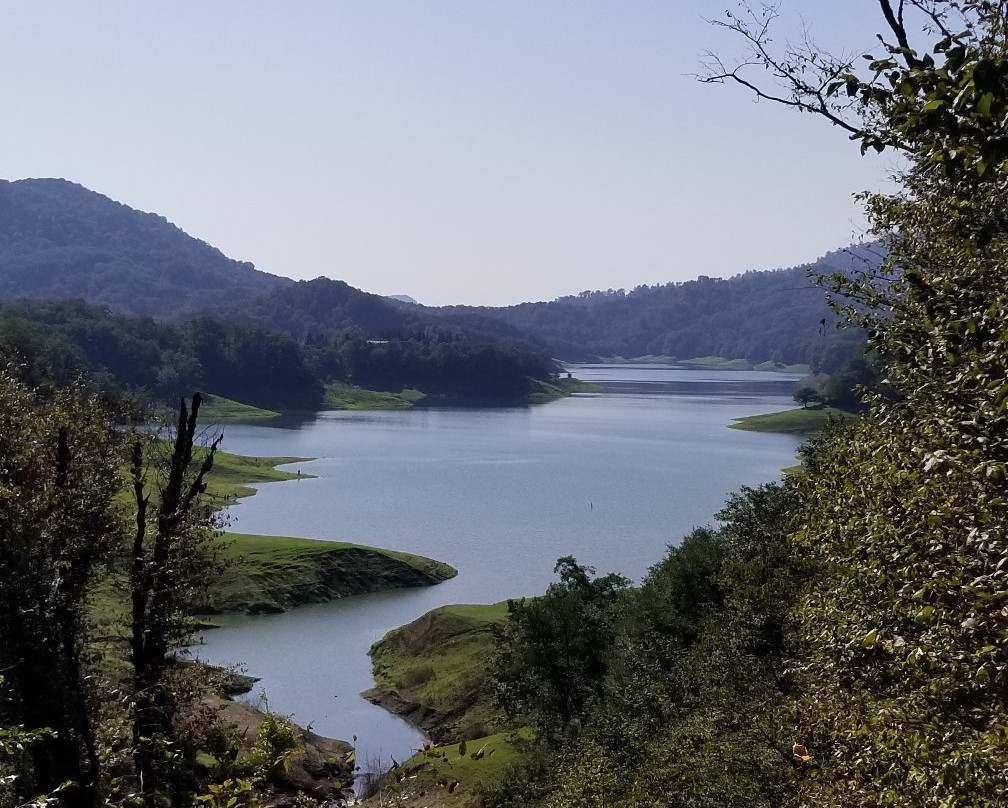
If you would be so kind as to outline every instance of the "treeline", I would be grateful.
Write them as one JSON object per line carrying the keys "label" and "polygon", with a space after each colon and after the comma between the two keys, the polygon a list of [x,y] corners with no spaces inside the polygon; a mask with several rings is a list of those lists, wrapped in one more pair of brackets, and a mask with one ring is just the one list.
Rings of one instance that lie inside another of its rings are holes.
{"label": "treeline", "polygon": [[312,365],[325,378],[345,381],[367,389],[396,392],[411,388],[421,390],[429,395],[462,399],[494,401],[520,400],[531,391],[532,379],[545,379],[555,372],[555,365],[547,358],[497,344],[482,343],[449,334],[432,337],[421,334],[412,338],[379,340],[359,338],[343,332],[317,344],[309,339],[308,350]]}
{"label": "treeline", "polygon": [[539,741],[486,800],[492,808],[602,805],[622,808],[652,805],[714,806],[784,806],[805,771],[791,750],[806,741],[795,715],[794,699],[800,682],[790,671],[796,655],[799,595],[808,575],[807,563],[789,551],[788,537],[795,526],[795,488],[772,485],[737,493],[718,516],[723,527],[694,529],[635,589],[619,576],[596,577],[569,557],[558,562],[559,579],[542,597],[509,603],[509,620],[491,667],[498,701],[517,724],[532,722]]}
{"label": "treeline", "polygon": [[311,409],[321,402],[323,386],[307,364],[302,347],[287,335],[200,318],[183,324],[159,323],[149,318],[121,315],[78,301],[0,301],[0,356],[22,368],[22,377],[34,386],[47,385],[66,387],[85,375],[93,385],[106,392],[145,391],[156,399],[176,401],[179,396],[198,388],[268,408]]}
{"label": "treeline", "polygon": [[480,342],[448,330],[437,332],[410,332],[391,339],[371,339],[356,333],[310,334],[303,342],[275,330],[202,317],[181,323],[164,323],[145,317],[122,315],[78,301],[0,301],[0,357],[20,367],[22,378],[32,385],[67,386],[86,375],[96,387],[108,392],[144,391],[157,400],[174,400],[195,388],[274,410],[310,410],[321,406],[324,384],[336,382],[395,392],[411,387],[429,394],[492,402],[521,400],[529,390],[530,378],[546,379],[555,369],[550,359],[513,348]]}
{"label": "treeline", "polygon": [[543,341],[555,357],[570,361],[589,361],[606,357],[664,356],[679,359],[712,356],[746,359],[754,364],[769,361],[786,364],[808,364],[829,373],[848,353],[856,338],[833,327],[838,319],[827,303],[826,291],[814,278],[840,272],[847,274],[874,269],[881,259],[878,246],[863,246],[830,254],[807,267],[763,272],[750,272],[728,279],[703,277],[691,281],[600,292],[587,292],[542,303],[527,303],[499,309],[450,307],[441,310],[449,321],[461,323],[498,321]]}
{"label": "treeline", "polygon": [[425,341],[441,343],[444,332],[480,343],[573,361],[589,361],[604,357],[665,356],[684,359],[710,355],[753,362],[806,363],[829,373],[850,347],[845,336],[828,325],[835,319],[826,304],[824,292],[806,274],[870,271],[880,260],[873,246],[828,255],[806,268],[748,273],[727,280],[707,278],[633,289],[585,292],[546,303],[529,303],[503,308],[457,306],[437,308],[401,304],[326,278],[298,282],[255,270],[251,264],[231,260],[210,245],[189,236],[158,215],[137,211],[63,179],[0,182],[0,298],[77,298],[122,313],[183,322],[198,316],[288,334],[298,341],[345,332],[361,338],[388,340],[423,332]]}

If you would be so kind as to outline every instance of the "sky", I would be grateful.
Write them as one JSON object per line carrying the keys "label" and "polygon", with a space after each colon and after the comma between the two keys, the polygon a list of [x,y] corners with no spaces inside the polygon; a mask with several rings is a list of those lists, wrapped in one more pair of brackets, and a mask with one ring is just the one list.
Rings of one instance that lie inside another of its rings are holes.
{"label": "sky", "polygon": [[[423,303],[503,305],[596,289],[613,289],[802,264],[861,238],[865,225],[854,193],[884,187],[892,166],[883,158],[861,156],[857,145],[820,119],[754,100],[738,87],[701,85],[695,78],[704,50],[737,55],[741,43],[705,21],[736,5],[732,0],[179,0],[174,2],[7,0],[0,7],[0,178],[63,177],[138,209],[159,213],[191,235],[265,271],[300,279],[328,276],[378,294],[408,294]],[[876,0],[782,0],[782,31],[796,30],[802,19],[830,50],[860,51],[870,48],[881,21]]]}

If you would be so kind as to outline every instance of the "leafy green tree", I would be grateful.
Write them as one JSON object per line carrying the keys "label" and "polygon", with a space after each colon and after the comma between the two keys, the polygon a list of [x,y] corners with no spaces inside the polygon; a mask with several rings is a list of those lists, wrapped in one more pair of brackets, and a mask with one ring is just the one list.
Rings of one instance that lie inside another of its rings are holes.
{"label": "leafy green tree", "polygon": [[807,407],[811,403],[821,403],[823,398],[821,392],[817,389],[809,385],[804,385],[798,387],[794,394],[793,399],[796,403],[801,404],[803,409]]}
{"label": "leafy green tree", "polygon": [[795,683],[790,673],[798,636],[797,604],[806,582],[807,569],[790,542],[796,516],[796,489],[791,484],[745,489],[732,496],[719,516],[721,527],[695,529],[650,571],[640,589],[625,592],[620,602],[610,605],[618,639],[607,648],[604,698],[594,699],[578,718],[580,732],[541,745],[533,753],[550,761],[547,766],[518,773],[489,799],[493,808],[518,805],[573,806],[749,806],[767,808],[794,804],[796,787],[806,770],[793,754],[796,722],[793,706]]}
{"label": "leafy green tree", "polygon": [[808,457],[809,474],[803,476],[804,521],[796,540],[818,571],[803,608],[806,644],[799,670],[807,687],[800,697],[809,742],[812,801],[819,805],[998,806],[1008,800],[1008,611],[1004,609],[1008,558],[1008,326],[1008,48],[1005,3],[973,0],[882,1],[884,54],[866,59],[866,75],[805,45],[774,57],[764,15],[736,16],[726,23],[751,44],[750,59],[709,79],[742,80],[749,65],[766,71],[789,88],[783,97],[748,81],[762,95],[824,116],[851,132],[866,149],[897,149],[906,156],[897,194],[865,196],[872,227],[885,238],[890,257],[878,272],[832,278],[832,286],[852,321],[865,326],[884,364],[889,396],[872,395],[870,418],[818,447]]}
{"label": "leafy green tree", "polygon": [[617,604],[629,581],[615,573],[593,579],[594,569],[577,564],[572,556],[558,559],[555,570],[560,577],[542,597],[508,601],[508,622],[500,638],[499,650],[491,664],[498,703],[510,713],[533,716],[543,732],[549,734],[566,726],[602,697],[608,668],[608,656],[615,634]]}
{"label": "leafy green tree", "polygon": [[14,787],[21,800],[59,790],[66,805],[95,805],[101,768],[96,725],[98,710],[94,690],[95,659],[88,642],[92,635],[86,607],[95,581],[122,538],[120,515],[114,496],[119,487],[119,439],[100,401],[73,389],[56,391],[48,399],[38,396],[4,370],[0,374],[0,647],[0,667],[4,671],[6,697],[0,705],[0,713],[6,726],[44,728],[50,731],[24,743],[31,766]]}

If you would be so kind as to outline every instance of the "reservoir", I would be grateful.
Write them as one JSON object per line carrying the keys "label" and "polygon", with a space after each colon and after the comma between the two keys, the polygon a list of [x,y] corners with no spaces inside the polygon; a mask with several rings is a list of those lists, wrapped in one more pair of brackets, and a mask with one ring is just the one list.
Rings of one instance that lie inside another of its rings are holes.
{"label": "reservoir", "polygon": [[684,370],[664,365],[595,365],[572,368],[575,377],[599,383],[600,390],[533,407],[486,410],[455,409],[321,413],[309,421],[290,426],[226,426],[223,449],[242,455],[316,457],[292,467],[315,477],[259,486],[257,494],[228,509],[229,531],[349,541],[431,556],[458,568],[458,577],[434,587],[373,594],[273,615],[224,618],[222,629],[206,632],[197,656],[215,664],[238,665],[261,679],[251,697],[264,690],[271,710],[289,716],[323,735],[357,741],[359,765],[366,769],[391,757],[401,761],[424,740],[401,720],[359,697],[372,683],[367,649],[389,629],[411,621],[432,608],[451,603],[489,603],[543,592],[552,580],[556,559],[569,554],[600,573],[617,572],[637,581],[692,527],[711,523],[727,495],[739,487],[779,479],[781,468],[795,464],[796,437],[728,429],[733,418],[791,408],[796,377],[780,373]]}

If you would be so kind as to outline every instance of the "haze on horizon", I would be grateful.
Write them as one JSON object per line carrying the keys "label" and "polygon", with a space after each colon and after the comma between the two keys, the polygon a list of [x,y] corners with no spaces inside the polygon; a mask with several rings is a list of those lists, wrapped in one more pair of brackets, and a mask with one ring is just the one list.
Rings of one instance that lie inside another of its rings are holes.
{"label": "haze on horizon", "polygon": [[[8,80],[1,89],[6,123],[0,134],[4,178],[64,177],[138,209],[160,213],[190,234],[266,271],[298,278],[333,277],[378,294],[408,294],[424,303],[510,304],[597,289],[616,288],[801,264],[860,238],[864,225],[853,193],[883,185],[888,169],[823,122],[752,100],[735,87],[701,86],[693,77],[704,49],[736,54],[741,45],[703,20],[724,10],[708,0],[564,0],[473,3],[462,0],[340,2],[240,0],[160,6],[121,1],[31,3],[24,0],[0,8],[0,66]],[[794,35],[804,17],[816,38],[833,51],[871,48],[880,21],[874,0],[784,0],[782,24]]]}

